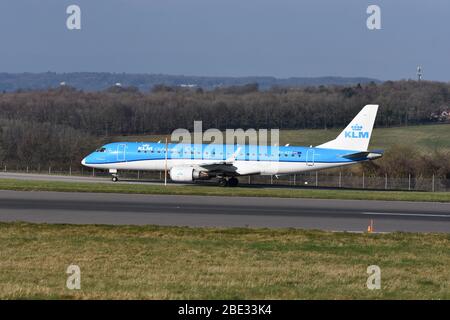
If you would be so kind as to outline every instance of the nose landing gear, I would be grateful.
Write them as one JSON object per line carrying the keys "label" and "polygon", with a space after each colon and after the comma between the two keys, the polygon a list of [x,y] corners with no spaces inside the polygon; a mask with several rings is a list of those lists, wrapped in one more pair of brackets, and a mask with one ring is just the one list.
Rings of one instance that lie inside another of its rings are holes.
{"label": "nose landing gear", "polygon": [[112,175],[112,182],[117,182],[119,180],[118,177],[117,169],[109,169],[109,173],[113,174]]}

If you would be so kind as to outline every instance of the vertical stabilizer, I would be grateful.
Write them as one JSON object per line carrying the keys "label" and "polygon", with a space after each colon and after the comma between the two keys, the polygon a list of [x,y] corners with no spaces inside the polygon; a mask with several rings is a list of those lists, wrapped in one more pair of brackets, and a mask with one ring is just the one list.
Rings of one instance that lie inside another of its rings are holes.
{"label": "vertical stabilizer", "polygon": [[324,148],[346,150],[367,151],[369,144],[374,124],[378,109],[378,105],[366,105],[340,134],[337,138],[316,147],[319,148]]}

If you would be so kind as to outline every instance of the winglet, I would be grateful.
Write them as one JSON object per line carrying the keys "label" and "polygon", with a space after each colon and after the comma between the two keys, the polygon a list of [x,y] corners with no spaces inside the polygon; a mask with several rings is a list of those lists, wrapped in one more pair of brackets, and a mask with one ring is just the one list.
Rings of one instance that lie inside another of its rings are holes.
{"label": "winglet", "polygon": [[228,158],[225,161],[226,164],[231,164],[235,161],[237,156],[239,153],[241,149],[241,147],[238,147],[234,153]]}

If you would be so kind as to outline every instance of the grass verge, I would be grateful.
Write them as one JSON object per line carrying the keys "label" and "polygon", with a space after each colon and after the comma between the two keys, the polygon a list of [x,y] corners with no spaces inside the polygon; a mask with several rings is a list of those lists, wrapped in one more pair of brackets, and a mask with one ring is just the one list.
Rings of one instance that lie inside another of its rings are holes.
{"label": "grass verge", "polygon": [[[18,223],[0,223],[0,299],[52,299],[56,298],[73,299],[299,299],[450,299],[450,256],[447,251],[450,246],[450,236],[442,234],[413,234],[409,233],[375,234],[357,234],[285,229],[280,230],[231,228],[227,229],[141,226],[55,225]],[[81,268],[81,290],[70,290],[66,288],[66,268],[73,263]],[[381,268],[381,290],[367,290],[367,266],[376,264]]]}
{"label": "grass verge", "polygon": [[0,179],[0,190],[41,191],[82,192],[123,193],[150,194],[193,195],[220,196],[270,197],[293,198],[341,199],[370,200],[420,201],[450,202],[450,192],[417,192],[395,191],[351,190],[324,189],[278,188],[241,187],[235,188],[227,188],[211,186],[192,185],[188,186],[170,185],[166,187],[159,185],[137,184],[105,183],[90,183],[47,181],[34,181],[7,179]]}

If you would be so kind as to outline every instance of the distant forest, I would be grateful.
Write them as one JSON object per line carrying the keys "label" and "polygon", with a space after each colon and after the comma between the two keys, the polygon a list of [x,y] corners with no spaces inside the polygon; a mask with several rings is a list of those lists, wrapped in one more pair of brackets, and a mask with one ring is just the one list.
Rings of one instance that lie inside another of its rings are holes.
{"label": "distant forest", "polygon": [[143,93],[134,87],[116,86],[97,92],[85,92],[66,85],[57,88],[38,91],[20,91],[0,94],[0,162],[19,166],[56,165],[61,166],[78,165],[82,157],[103,142],[113,141],[115,135],[166,134],[177,128],[192,129],[194,120],[203,120],[203,129],[212,128],[268,128],[291,129],[344,127],[365,104],[373,103],[381,105],[375,126],[387,127],[429,123],[447,120],[440,116],[450,109],[450,83],[406,81],[388,81],[378,84],[373,82],[348,86],[326,86],[290,87],[275,86],[262,92],[256,83],[229,86],[208,90],[167,85],[163,84],[155,85],[151,91]]}
{"label": "distant forest", "polygon": [[217,77],[151,74],[106,73],[89,72],[67,73],[61,73],[48,72],[44,73],[19,73],[15,74],[5,73],[0,73],[0,92],[11,92],[19,90],[44,90],[57,87],[62,83],[84,91],[97,91],[104,90],[113,85],[119,83],[123,86],[128,87],[132,87],[141,92],[147,92],[157,85],[195,87],[201,88],[204,90],[212,90],[219,87],[240,86],[251,83],[256,83],[260,90],[267,90],[274,86],[307,86],[330,85],[355,85],[359,83],[363,84],[371,82],[380,83],[380,81],[376,79],[360,77],[293,77],[289,78],[261,77]]}

